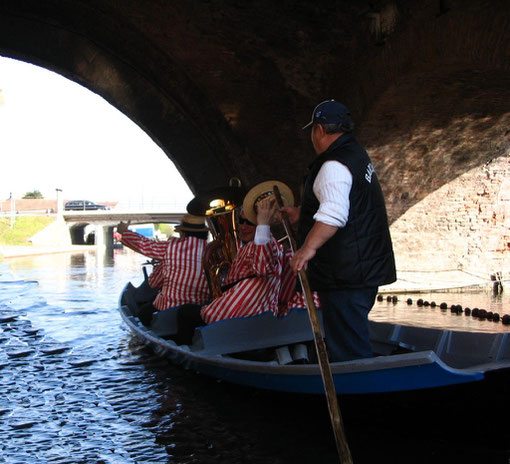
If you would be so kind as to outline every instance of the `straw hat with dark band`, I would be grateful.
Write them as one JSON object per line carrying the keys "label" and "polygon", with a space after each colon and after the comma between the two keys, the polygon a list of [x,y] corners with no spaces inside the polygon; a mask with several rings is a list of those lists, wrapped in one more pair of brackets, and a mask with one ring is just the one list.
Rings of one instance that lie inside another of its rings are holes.
{"label": "straw hat with dark band", "polygon": [[276,184],[280,192],[284,206],[294,206],[294,196],[291,189],[285,184],[276,180],[269,180],[256,185],[246,194],[243,204],[243,211],[247,219],[256,225],[257,221],[257,214],[255,210],[255,206],[257,202],[274,195],[273,189]]}
{"label": "straw hat with dark band", "polygon": [[205,224],[204,217],[197,216],[189,214],[186,214],[179,225],[178,225],[173,228],[177,231],[203,232],[207,231],[209,230]]}

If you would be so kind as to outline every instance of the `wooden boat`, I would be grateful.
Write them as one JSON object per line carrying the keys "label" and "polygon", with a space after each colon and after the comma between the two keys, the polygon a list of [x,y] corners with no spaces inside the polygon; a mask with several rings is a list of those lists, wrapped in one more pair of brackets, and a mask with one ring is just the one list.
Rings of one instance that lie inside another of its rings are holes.
{"label": "wooden boat", "polygon": [[[197,329],[191,345],[177,345],[171,338],[176,331],[176,310],[172,309],[155,313],[150,327],[144,326],[136,316],[143,285],[138,288],[128,283],[121,295],[119,309],[123,320],[135,336],[158,354],[186,367],[218,379],[247,386],[278,391],[312,394],[325,393],[318,364],[308,361],[313,353],[313,336],[306,310],[294,309],[285,318],[276,318],[269,313],[247,318],[220,321]],[[482,382],[494,372],[510,373],[510,333],[477,333],[414,327],[370,321],[371,343],[377,356],[353,361],[330,363],[337,393],[353,395],[422,390]],[[309,347],[304,357],[302,347]],[[292,357],[292,353],[300,351],[301,355]]]}

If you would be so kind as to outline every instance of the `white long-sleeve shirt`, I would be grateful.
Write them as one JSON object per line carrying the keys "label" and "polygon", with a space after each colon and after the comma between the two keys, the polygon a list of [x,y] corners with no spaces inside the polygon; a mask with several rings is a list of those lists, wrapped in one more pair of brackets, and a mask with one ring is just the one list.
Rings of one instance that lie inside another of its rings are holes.
{"label": "white long-sleeve shirt", "polygon": [[349,197],[352,184],[352,174],[346,166],[337,161],[331,160],[326,162],[321,166],[313,185],[313,191],[320,203],[319,209],[314,216],[314,220],[331,226],[340,227],[344,227],[347,221],[349,213]]}
{"label": "white long-sleeve shirt", "polygon": [[270,241],[271,237],[270,226],[268,225],[258,225],[256,228],[255,236],[254,237],[254,241],[256,245],[264,245]]}

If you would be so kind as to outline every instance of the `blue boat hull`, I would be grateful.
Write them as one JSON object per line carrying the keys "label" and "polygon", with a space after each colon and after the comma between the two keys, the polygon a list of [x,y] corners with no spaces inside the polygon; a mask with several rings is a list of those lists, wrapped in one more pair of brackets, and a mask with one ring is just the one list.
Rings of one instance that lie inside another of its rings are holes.
{"label": "blue boat hull", "polygon": [[[201,373],[224,381],[256,388],[286,392],[313,394],[323,394],[324,390],[319,368],[317,364],[297,365],[281,365],[270,363],[247,361],[219,355],[208,356],[190,351],[188,347],[178,346],[172,341],[158,337],[133,317],[126,306],[120,306],[120,312],[127,326],[143,343],[153,349],[156,353],[166,357],[176,363]],[[482,381],[485,377],[485,371],[474,369],[453,369],[446,365],[431,351],[401,354],[339,363],[330,363],[336,388],[337,394],[367,394],[421,390]]]}
{"label": "blue boat hull", "polygon": [[[452,373],[435,363],[427,365],[411,366],[395,369],[382,369],[368,372],[333,374],[337,394],[367,394],[417,390],[441,387],[479,381],[484,379],[483,373],[461,374]],[[302,375],[257,373],[245,371],[235,371],[228,369],[202,364],[197,366],[197,371],[229,382],[257,388],[296,393],[317,394],[325,394],[321,374]]]}

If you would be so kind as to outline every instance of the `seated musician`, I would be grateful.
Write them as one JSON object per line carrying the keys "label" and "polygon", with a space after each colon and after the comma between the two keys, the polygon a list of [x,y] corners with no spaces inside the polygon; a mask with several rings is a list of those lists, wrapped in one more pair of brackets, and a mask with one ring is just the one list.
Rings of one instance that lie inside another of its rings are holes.
{"label": "seated musician", "polygon": [[183,305],[187,303],[204,304],[210,300],[210,292],[202,266],[202,255],[206,245],[208,233],[208,229],[205,225],[204,218],[186,214],[180,224],[174,228],[181,234],[179,238],[171,237],[166,241],[155,241],[129,230],[128,225],[122,222],[117,226],[117,230],[122,236],[121,240],[123,244],[147,257],[158,260],[161,274],[157,274],[154,278],[155,283],[160,279],[161,289],[153,302],[142,305],[138,316],[144,325],[149,325],[151,321],[153,312]]}
{"label": "seated musician", "polygon": [[178,334],[175,340],[178,344],[191,344],[195,327],[226,319],[248,317],[270,311],[277,317],[279,309],[278,303],[282,266],[282,250],[278,243],[271,233],[270,225],[274,218],[277,206],[273,197],[261,198],[260,193],[264,186],[260,184],[248,192],[243,203],[243,209],[238,220],[238,228],[239,236],[243,244],[236,256],[226,276],[224,291],[221,296],[217,298],[207,305],[200,307],[188,305],[179,309],[178,318]]}

